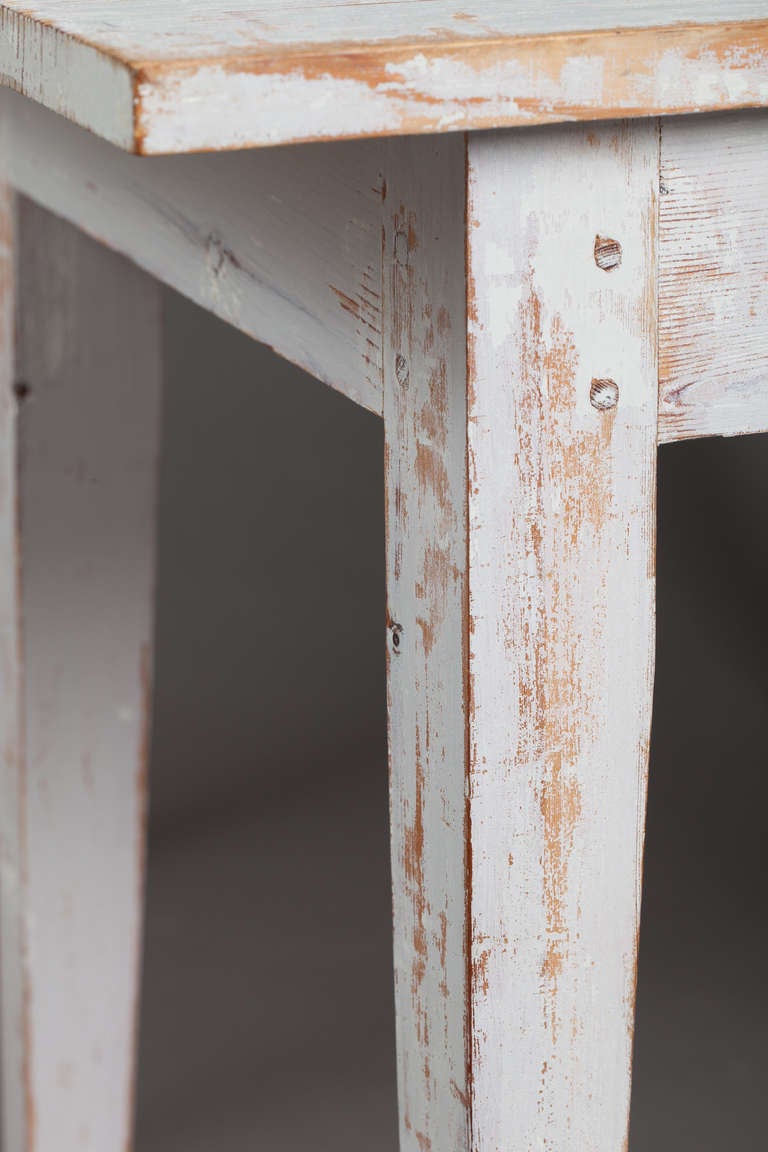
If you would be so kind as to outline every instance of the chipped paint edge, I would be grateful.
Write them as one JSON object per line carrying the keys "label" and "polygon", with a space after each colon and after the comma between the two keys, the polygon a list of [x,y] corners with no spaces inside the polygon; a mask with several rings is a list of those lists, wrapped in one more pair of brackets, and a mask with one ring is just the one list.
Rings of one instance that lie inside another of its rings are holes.
{"label": "chipped paint edge", "polygon": [[276,47],[274,51],[163,60],[141,60],[53,27],[26,14],[3,8],[0,42],[0,80],[126,150],[149,154],[231,149],[318,140],[519,126],[568,120],[631,117],[768,105],[768,19],[515,36],[458,37],[450,35],[396,39],[362,45],[351,42]]}
{"label": "chipped paint edge", "polygon": [[768,21],[749,21],[731,24],[691,25],[482,40],[439,39],[369,46],[333,45],[314,52],[291,51],[264,57],[231,57],[207,61],[141,62],[135,64],[135,150],[148,154],[265,146],[325,139],[431,133],[532,125],[570,120],[612,119],[768,105]]}

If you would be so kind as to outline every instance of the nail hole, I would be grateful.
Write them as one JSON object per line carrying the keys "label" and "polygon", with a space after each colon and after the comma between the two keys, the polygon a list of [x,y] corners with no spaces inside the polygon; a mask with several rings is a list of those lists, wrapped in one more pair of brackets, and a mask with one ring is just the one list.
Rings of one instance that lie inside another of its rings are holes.
{"label": "nail hole", "polygon": [[23,402],[29,395],[31,390],[29,384],[24,381],[16,381],[13,386],[13,392],[18,401]]}
{"label": "nail hole", "polygon": [[595,378],[591,380],[590,395],[590,401],[593,407],[599,411],[604,411],[614,408],[618,402],[619,394],[618,386],[613,380],[605,378]]}
{"label": "nail hole", "polygon": [[610,271],[620,266],[622,259],[622,249],[620,243],[612,238],[602,236],[598,234],[595,239],[594,250],[595,263],[603,270]]}
{"label": "nail hole", "polygon": [[396,654],[400,654],[401,640],[401,635],[403,630],[401,625],[395,623],[390,626],[390,630],[392,647],[395,653]]}

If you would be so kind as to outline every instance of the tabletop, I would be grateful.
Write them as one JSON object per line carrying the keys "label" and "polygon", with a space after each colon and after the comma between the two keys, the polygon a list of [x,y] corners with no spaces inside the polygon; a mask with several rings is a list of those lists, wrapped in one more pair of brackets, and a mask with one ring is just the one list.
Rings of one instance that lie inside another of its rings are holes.
{"label": "tabletop", "polygon": [[674,5],[656,0],[490,0],[324,0],[227,0],[8,0],[0,5],[0,80],[125,149],[147,154],[240,148],[311,140],[429,132],[761,106],[768,104],[768,7],[765,0],[680,0]]}

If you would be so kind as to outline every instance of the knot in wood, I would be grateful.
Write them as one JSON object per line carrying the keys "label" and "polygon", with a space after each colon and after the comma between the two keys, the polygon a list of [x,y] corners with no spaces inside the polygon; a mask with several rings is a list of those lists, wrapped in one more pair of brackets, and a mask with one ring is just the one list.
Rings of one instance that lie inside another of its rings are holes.
{"label": "knot in wood", "polygon": [[612,379],[604,378],[592,378],[590,392],[590,401],[593,407],[599,411],[605,411],[613,408],[618,404],[619,391],[618,386]]}

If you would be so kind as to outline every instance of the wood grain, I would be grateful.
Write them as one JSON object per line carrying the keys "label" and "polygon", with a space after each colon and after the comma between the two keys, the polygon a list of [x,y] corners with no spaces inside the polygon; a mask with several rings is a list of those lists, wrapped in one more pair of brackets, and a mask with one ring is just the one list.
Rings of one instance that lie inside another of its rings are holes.
{"label": "wood grain", "polygon": [[30,197],[130,258],[144,269],[366,407],[381,413],[380,318],[381,144],[367,141],[245,154],[157,158],[150,163],[128,156],[14,93],[0,90],[0,160],[8,181]]}
{"label": "wood grain", "polygon": [[468,1128],[469,1050],[466,758],[467,714],[466,683],[466,351],[464,251],[465,144],[459,136],[393,143],[386,166],[387,194],[384,206],[385,429],[388,637],[388,694],[395,968],[400,1116],[400,1152],[452,1152],[466,1146]]}
{"label": "wood grain", "polygon": [[459,0],[288,2],[220,4],[214,0],[34,0],[8,0],[0,6],[0,76],[10,85],[126,149],[154,153],[215,150],[315,139],[401,134],[764,105],[768,99],[768,21],[762,0],[682,0],[672,11],[660,1],[564,0],[546,6],[527,0],[463,3]]}
{"label": "wood grain", "polygon": [[124,0],[117,7],[112,0],[4,0],[2,7],[10,14],[19,13],[110,54],[116,59],[172,62],[275,49],[288,52],[341,43],[356,44],[359,52],[372,44],[431,38],[437,40],[458,34],[466,41],[486,41],[491,37],[539,37],[577,32],[607,32],[617,28],[644,29],[667,25],[708,25],[762,19],[766,14],[761,0],[678,0],[671,22],[667,0],[634,0],[630,5],[617,0],[553,0],[544,7],[533,0],[482,0],[478,2],[455,0],[229,0]]}
{"label": "wood grain", "polygon": [[[14,93],[0,90],[0,136],[5,174],[20,190],[130,258],[151,273],[375,413],[382,412],[381,223],[384,168],[402,143],[370,140],[230,155],[156,158],[149,163],[125,155]],[[659,243],[659,440],[768,430],[768,343],[762,318],[768,308],[768,234],[763,221],[768,182],[764,161],[768,118],[760,111],[721,116],[672,118],[663,120]],[[610,236],[597,236],[605,251],[595,253],[609,267],[617,258]]]}
{"label": "wood grain", "polygon": [[15,313],[8,201],[3,212],[2,303],[2,458],[0,639],[2,643],[2,768],[1,879],[3,1131],[5,1152],[69,1152],[86,1147],[119,1152],[130,1146],[141,938],[149,750],[155,490],[161,375],[161,323],[158,287],[139,270],[28,202],[21,201],[16,232],[18,341],[14,354],[9,335]]}
{"label": "wood grain", "polygon": [[[653,654],[656,417],[656,262],[658,130],[650,123],[470,136],[467,157],[446,143],[393,145],[386,171],[384,278],[390,748],[401,1139],[403,1152],[496,1152],[501,1148],[551,1148],[563,1152],[622,1152],[626,1141]],[[595,256],[595,236],[611,237],[623,258],[603,269]]]}
{"label": "wood grain", "polygon": [[[472,952],[472,1149],[481,1152],[510,1148],[551,1148],[563,1152],[621,1152],[626,1146],[647,764],[653,683],[656,413],[655,278],[658,151],[657,126],[647,123],[476,136],[469,145],[469,580],[471,908]],[[606,272],[593,257],[596,235],[610,236],[622,244],[622,266]],[[619,398],[613,408],[591,403],[594,381],[613,381]]]}
{"label": "wood grain", "polygon": [[768,164],[768,118],[763,114],[744,113],[725,116],[665,120],[662,125],[659,296],[660,349],[659,386],[660,441],[668,441],[708,435],[731,435],[768,430]]}

